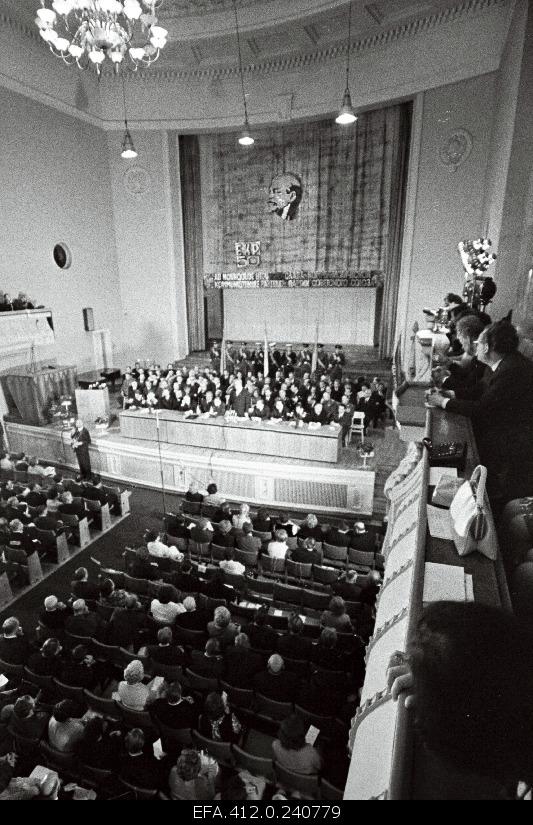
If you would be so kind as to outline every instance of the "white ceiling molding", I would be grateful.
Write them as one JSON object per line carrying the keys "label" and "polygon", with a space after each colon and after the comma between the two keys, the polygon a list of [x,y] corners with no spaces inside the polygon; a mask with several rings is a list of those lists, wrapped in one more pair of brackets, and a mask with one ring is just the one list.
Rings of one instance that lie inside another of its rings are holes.
{"label": "white ceiling molding", "polygon": [[[354,102],[359,107],[371,107],[390,100],[411,96],[421,91],[497,70],[508,29],[513,0],[463,0],[440,10],[354,40],[351,49],[359,82]],[[106,130],[122,129],[121,80],[113,75],[104,75],[99,83],[90,72],[81,73],[51,57],[33,30],[0,11],[0,85]],[[198,64],[205,47],[197,41],[194,56],[196,66],[182,70],[158,65],[126,76],[134,103],[128,112],[131,128],[143,130],[173,129],[185,132],[232,128],[240,124],[242,114],[236,90],[239,79],[238,67],[234,65],[203,67]],[[301,119],[327,115],[334,110],[341,90],[347,46],[344,41],[323,48],[262,59],[245,66],[252,124],[263,125],[283,119]],[[74,90],[81,85],[89,97],[87,105],[81,110]],[[281,89],[291,89],[290,98],[280,95]],[[284,73],[288,76],[280,83],[279,75]]]}

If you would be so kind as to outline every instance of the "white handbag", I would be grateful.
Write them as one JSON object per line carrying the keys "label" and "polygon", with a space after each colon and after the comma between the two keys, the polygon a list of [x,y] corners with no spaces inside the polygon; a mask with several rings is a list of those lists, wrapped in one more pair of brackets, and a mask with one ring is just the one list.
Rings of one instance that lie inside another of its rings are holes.
{"label": "white handbag", "polygon": [[469,481],[465,481],[458,490],[450,506],[450,514],[453,538],[458,554],[464,556],[477,551],[494,561],[497,556],[497,543],[492,520],[488,516],[484,504],[487,473],[487,468],[479,464],[474,470]]}

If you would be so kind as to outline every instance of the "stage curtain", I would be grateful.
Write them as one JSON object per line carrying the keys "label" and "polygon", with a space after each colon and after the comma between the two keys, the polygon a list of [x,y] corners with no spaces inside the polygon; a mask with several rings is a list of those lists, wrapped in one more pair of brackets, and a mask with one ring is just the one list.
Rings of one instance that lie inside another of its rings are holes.
{"label": "stage curtain", "polygon": [[[239,146],[233,133],[225,133],[199,138],[211,152],[210,171],[202,181],[205,221],[204,272],[235,272],[237,267],[235,243],[257,241],[261,242],[261,263],[254,268],[269,271],[345,272],[350,273],[375,271],[385,278],[393,202],[396,193],[397,162],[400,157],[401,122],[405,116],[405,107],[401,104],[362,113],[354,128],[342,129],[330,119],[299,124],[287,124],[255,130],[256,144],[248,151]],[[267,204],[272,177],[293,173],[302,183],[301,201],[292,220],[284,220],[270,210]]]}
{"label": "stage curtain", "polygon": [[389,229],[383,288],[382,304],[380,308],[379,339],[380,358],[392,357],[395,340],[397,307],[400,277],[404,220],[412,117],[412,106],[410,102],[399,106],[398,135],[393,148]]}
{"label": "stage curtain", "polygon": [[183,219],[185,273],[189,351],[205,350],[205,323],[203,273],[204,269],[203,255],[201,189],[200,180],[200,163],[198,137],[194,135],[179,136],[182,211]]}

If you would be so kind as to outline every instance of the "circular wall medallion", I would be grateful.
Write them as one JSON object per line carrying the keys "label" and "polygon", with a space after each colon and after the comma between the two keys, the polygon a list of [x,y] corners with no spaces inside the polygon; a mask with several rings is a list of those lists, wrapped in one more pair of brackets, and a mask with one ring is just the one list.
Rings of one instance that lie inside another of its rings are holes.
{"label": "circular wall medallion", "polygon": [[442,163],[454,171],[468,158],[471,153],[473,145],[473,137],[467,130],[461,129],[456,129],[448,135],[446,140],[439,150],[439,156]]}
{"label": "circular wall medallion", "polygon": [[66,243],[60,242],[53,247],[53,257],[56,264],[60,269],[67,269],[71,266],[72,260],[72,255],[70,250]]}
{"label": "circular wall medallion", "polygon": [[128,193],[135,197],[140,198],[149,190],[151,182],[150,174],[145,168],[135,165],[126,170],[124,177],[124,184]]}

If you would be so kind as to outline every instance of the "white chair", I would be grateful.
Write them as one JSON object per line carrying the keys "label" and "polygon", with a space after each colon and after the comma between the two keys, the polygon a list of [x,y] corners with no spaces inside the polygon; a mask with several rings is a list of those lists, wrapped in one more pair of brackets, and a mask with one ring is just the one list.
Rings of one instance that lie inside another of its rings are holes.
{"label": "white chair", "polygon": [[349,443],[351,443],[353,434],[355,433],[360,434],[361,438],[361,443],[364,444],[365,426],[364,422],[365,420],[365,413],[358,411],[354,411],[352,419],[352,423],[350,432]]}

